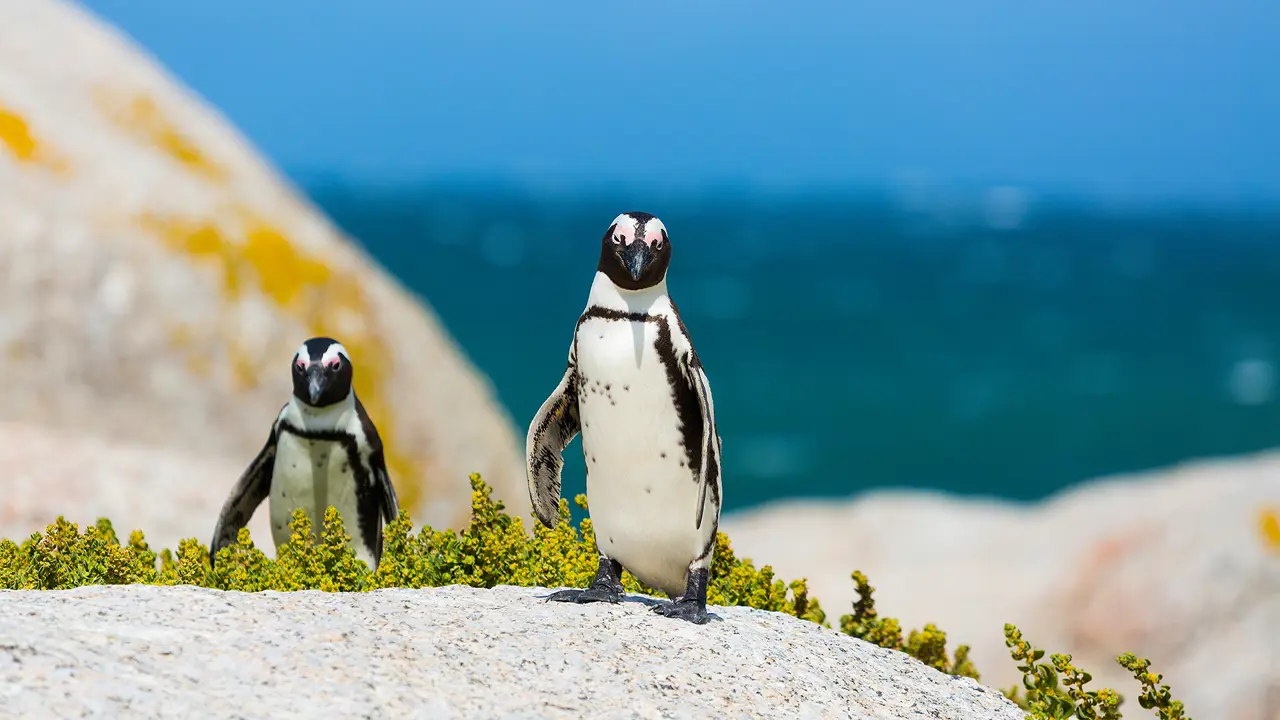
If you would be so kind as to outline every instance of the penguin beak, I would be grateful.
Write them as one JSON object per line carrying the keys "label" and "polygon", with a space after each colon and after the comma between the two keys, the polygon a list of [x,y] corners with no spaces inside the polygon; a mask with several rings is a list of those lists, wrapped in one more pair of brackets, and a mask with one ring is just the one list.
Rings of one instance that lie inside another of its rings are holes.
{"label": "penguin beak", "polygon": [[323,366],[319,363],[314,363],[308,369],[308,392],[311,404],[314,405],[321,397],[327,388],[329,382],[329,378]]}
{"label": "penguin beak", "polygon": [[634,281],[639,281],[647,268],[652,262],[656,256],[649,244],[638,239],[630,243],[622,245],[618,250],[617,254],[623,265]]}

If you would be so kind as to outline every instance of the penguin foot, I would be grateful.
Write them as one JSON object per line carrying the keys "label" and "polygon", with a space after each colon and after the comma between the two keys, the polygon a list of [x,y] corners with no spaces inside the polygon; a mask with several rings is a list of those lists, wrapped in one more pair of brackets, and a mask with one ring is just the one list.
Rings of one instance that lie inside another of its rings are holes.
{"label": "penguin foot", "polygon": [[709,616],[706,610],[706,589],[709,579],[709,568],[695,566],[691,567],[687,577],[686,591],[668,603],[653,606],[651,610],[665,617],[685,620],[700,625],[708,622]]}
{"label": "penguin foot", "polygon": [[684,620],[700,625],[709,622],[709,616],[706,610],[705,602],[700,601],[696,598],[686,598],[682,596],[671,602],[653,606],[651,610],[665,617]]}
{"label": "penguin foot", "polygon": [[550,602],[568,602],[582,604],[596,602],[618,603],[623,600],[623,593],[612,589],[593,586],[585,589],[575,589],[559,591],[547,596],[546,600]]}
{"label": "penguin foot", "polygon": [[582,603],[602,602],[615,603],[621,602],[624,598],[623,592],[624,588],[621,582],[622,567],[619,562],[602,556],[600,559],[597,574],[591,586],[585,589],[576,589],[559,591],[546,597],[546,601]]}

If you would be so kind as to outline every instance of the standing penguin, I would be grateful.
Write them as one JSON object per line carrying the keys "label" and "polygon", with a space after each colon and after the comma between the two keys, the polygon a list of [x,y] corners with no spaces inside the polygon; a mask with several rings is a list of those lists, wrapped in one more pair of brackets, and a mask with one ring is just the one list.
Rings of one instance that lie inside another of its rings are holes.
{"label": "standing penguin", "polygon": [[623,566],[645,584],[665,591],[674,601],[653,607],[662,615],[701,624],[707,622],[706,592],[721,506],[721,450],[709,383],[676,307],[668,295],[666,277],[672,251],[666,228],[659,219],[643,211],[620,214],[603,236],[598,265],[585,310],[578,320],[563,379],[534,416],[527,435],[527,477],[534,511],[543,524],[552,528],[557,520],[564,447],[581,431],[586,465],[589,508],[600,558],[595,580],[588,589],[559,591],[547,599],[562,602],[617,602],[622,599],[621,573]]}
{"label": "standing penguin", "polygon": [[239,479],[221,510],[210,548],[211,564],[220,548],[232,543],[263,500],[269,496],[270,523],[276,549],[291,539],[290,521],[295,508],[307,510],[316,536],[320,531],[328,505],[339,510],[355,556],[376,569],[381,554],[383,525],[398,516],[398,500],[384,463],[383,446],[377,431],[352,387],[353,367],[345,348],[332,338],[320,337],[306,340],[294,356],[292,364],[293,393],[276,418],[264,447]]}

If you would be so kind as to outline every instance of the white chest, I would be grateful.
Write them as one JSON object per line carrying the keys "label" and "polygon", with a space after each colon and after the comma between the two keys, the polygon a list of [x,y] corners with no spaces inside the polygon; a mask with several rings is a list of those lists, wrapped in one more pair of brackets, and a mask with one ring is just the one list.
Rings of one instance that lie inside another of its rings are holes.
{"label": "white chest", "polygon": [[579,327],[577,338],[578,400],[590,512],[599,549],[625,566],[645,582],[673,593],[682,591],[688,565],[704,548],[707,529],[694,527],[699,489],[681,443],[682,431],[670,375],[676,373],[674,356],[657,349],[671,340],[667,318],[644,321],[589,318]]}
{"label": "white chest", "polygon": [[644,446],[650,447],[679,442],[678,423],[666,362],[656,349],[660,338],[666,334],[661,320],[640,321],[588,318],[580,327],[577,334],[578,396],[584,446],[615,454],[641,453]]}
{"label": "white chest", "polygon": [[324,513],[329,506],[334,506],[342,516],[346,530],[358,555],[363,556],[364,549],[358,526],[358,510],[354,461],[342,443],[334,441],[310,440],[286,431],[278,437],[269,505],[273,537],[277,546],[288,541],[291,533],[289,526],[293,512],[299,508],[304,509],[311,519],[314,534],[318,536],[323,526]]}

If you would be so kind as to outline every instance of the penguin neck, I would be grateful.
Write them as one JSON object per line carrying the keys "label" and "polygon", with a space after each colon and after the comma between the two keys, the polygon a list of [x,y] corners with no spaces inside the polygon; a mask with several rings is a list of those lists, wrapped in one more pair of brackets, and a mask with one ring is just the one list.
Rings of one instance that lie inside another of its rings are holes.
{"label": "penguin neck", "polygon": [[348,417],[355,411],[355,395],[353,389],[341,401],[321,407],[312,406],[300,400],[296,396],[290,399],[295,411],[295,415],[302,424],[304,429],[313,431],[336,430],[344,426]]}
{"label": "penguin neck", "polygon": [[590,290],[587,307],[597,307],[629,313],[638,313],[649,314],[661,311],[668,303],[667,285],[665,276],[655,285],[638,290],[629,290],[618,287],[604,273],[597,271]]}

